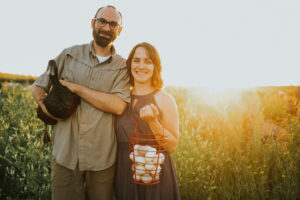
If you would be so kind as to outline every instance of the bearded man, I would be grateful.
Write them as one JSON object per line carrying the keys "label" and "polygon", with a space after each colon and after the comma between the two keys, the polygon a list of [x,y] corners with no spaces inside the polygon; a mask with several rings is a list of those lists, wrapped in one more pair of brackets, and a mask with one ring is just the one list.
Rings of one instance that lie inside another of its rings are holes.
{"label": "bearded man", "polygon": [[114,6],[107,6],[99,8],[91,22],[94,40],[88,44],[78,45],[64,49],[61,54],[54,59],[57,65],[60,82],[81,97],[81,102],[74,113],[68,119],[62,120],[56,118],[49,113],[43,103],[43,100],[49,91],[51,85],[47,71],[41,75],[32,87],[33,96],[44,112],[58,122],[54,127],[52,137],[53,150],[51,167],[52,199],[98,199],[112,199],[113,184],[116,153],[116,140],[113,122],[114,115],[121,115],[130,99],[129,80],[126,67],[126,60],[116,53],[113,43],[120,34],[122,29],[122,15]]}

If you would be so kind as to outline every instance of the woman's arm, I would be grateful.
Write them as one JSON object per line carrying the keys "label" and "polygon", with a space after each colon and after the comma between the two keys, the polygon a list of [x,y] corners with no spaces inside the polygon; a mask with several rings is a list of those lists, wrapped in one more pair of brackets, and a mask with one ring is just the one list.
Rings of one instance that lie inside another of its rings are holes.
{"label": "woman's arm", "polygon": [[163,142],[163,147],[169,154],[175,151],[177,147],[179,139],[179,118],[176,103],[172,96],[162,92],[160,92],[156,98],[159,109],[162,113],[162,117],[161,121],[158,120],[159,112],[156,106],[152,104],[144,107],[140,110],[140,115],[141,119],[146,120],[149,125],[156,138],[159,139],[162,134],[164,134],[165,138]]}

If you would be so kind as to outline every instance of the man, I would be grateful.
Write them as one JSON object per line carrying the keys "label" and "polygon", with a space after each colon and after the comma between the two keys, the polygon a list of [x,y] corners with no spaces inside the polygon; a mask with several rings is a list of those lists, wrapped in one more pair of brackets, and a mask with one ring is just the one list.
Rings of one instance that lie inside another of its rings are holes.
{"label": "man", "polygon": [[[115,48],[112,44],[122,30],[122,17],[120,12],[113,6],[107,6],[99,9],[91,23],[94,39],[90,44],[78,45],[64,50],[59,56],[55,58],[58,68],[58,73],[62,84],[81,97],[81,103],[73,114],[66,120],[59,120],[53,131],[53,154],[51,178],[53,199],[84,199],[86,196],[89,200],[96,199],[112,199],[112,195],[114,174],[114,168],[116,149],[116,142],[113,125],[113,120],[114,114],[121,115],[126,106],[126,102],[130,102],[129,79],[126,67],[126,61],[115,52]],[[43,100],[50,87],[49,78],[45,71],[34,84],[32,88],[32,92],[35,99],[46,114],[53,118],[44,105]]]}

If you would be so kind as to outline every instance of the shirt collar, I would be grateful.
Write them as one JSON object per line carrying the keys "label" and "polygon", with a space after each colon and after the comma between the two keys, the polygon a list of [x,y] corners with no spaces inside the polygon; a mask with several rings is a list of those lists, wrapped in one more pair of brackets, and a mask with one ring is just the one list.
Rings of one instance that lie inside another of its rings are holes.
{"label": "shirt collar", "polygon": [[[110,63],[112,59],[112,56],[113,58],[116,54],[116,51],[114,46],[112,44],[111,49],[111,53],[112,51],[110,58],[103,63],[107,62]],[[89,49],[90,53],[96,57],[97,56],[94,49],[93,44],[94,40],[92,40],[89,44]]]}

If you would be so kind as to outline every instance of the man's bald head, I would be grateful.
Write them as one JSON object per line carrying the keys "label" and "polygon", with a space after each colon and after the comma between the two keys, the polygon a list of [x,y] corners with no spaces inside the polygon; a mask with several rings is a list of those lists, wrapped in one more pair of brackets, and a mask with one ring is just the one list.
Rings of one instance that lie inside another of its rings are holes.
{"label": "man's bald head", "polygon": [[100,7],[97,11],[94,17],[95,18],[97,18],[99,13],[105,9],[114,9],[119,16],[120,16],[120,20],[119,24],[122,25],[122,16],[121,12],[116,9],[117,8],[111,5],[107,5],[109,6]]}

